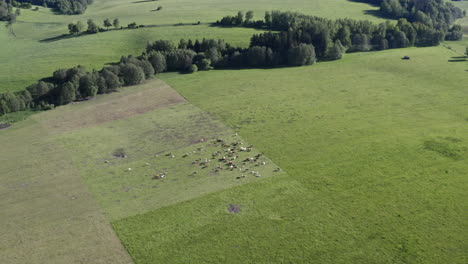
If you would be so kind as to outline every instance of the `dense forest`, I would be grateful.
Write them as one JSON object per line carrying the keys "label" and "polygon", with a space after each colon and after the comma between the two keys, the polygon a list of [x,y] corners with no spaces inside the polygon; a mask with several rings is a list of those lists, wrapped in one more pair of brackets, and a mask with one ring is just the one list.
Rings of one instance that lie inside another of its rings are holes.
{"label": "dense forest", "polygon": [[430,46],[437,45],[451,34],[458,35],[462,28],[457,25],[447,27],[446,31],[418,22],[411,23],[403,17],[395,23],[389,22],[374,24],[368,21],[360,21],[348,19],[332,20],[288,12],[273,11],[265,13],[265,20],[253,21],[253,12],[240,13],[236,16],[228,16],[217,22],[217,25],[259,27],[277,31],[253,35],[248,48],[235,47],[221,40],[207,39],[193,41],[181,39],[177,46],[166,40],[160,40],[147,44],[146,51],[139,56],[123,56],[118,63],[114,63],[98,71],[89,72],[81,66],[55,71],[51,77],[45,78],[17,93],[0,94],[0,115],[28,109],[47,110],[59,105],[64,105],[74,101],[85,100],[96,95],[115,91],[120,87],[138,84],[158,73],[169,71],[177,71],[191,73],[201,70],[209,70],[213,68],[249,68],[310,65],[319,60],[334,60],[341,59],[346,51],[359,51],[380,50],[413,46]]}
{"label": "dense forest", "polygon": [[0,21],[4,21],[15,22],[17,16],[19,12],[19,10],[14,10],[14,8],[13,4],[6,0],[0,0]]}
{"label": "dense forest", "polygon": [[466,14],[459,8],[455,7],[452,3],[441,0],[361,0],[369,3],[380,6],[380,10],[382,14],[388,17],[399,19],[400,18],[405,18],[412,22],[419,22],[428,25],[432,25],[438,29],[442,29],[453,23],[457,19],[462,17]]}
{"label": "dense forest", "polygon": [[71,15],[76,14],[80,14],[84,13],[88,5],[93,3],[93,0],[11,0],[12,2],[25,3],[47,7],[55,9],[59,13]]}
{"label": "dense forest", "polygon": [[222,26],[240,26],[260,28],[277,31],[281,33],[266,33],[254,36],[251,41],[252,45],[269,47],[273,49],[278,48],[282,45],[294,45],[298,43],[311,44],[315,46],[318,58],[336,58],[337,47],[344,46],[348,52],[360,51],[381,50],[414,46],[432,46],[439,45],[442,40],[458,40],[462,38],[463,34],[459,25],[450,26],[445,23],[443,28],[437,28],[432,24],[426,24],[418,22],[413,23],[404,18],[400,18],[396,23],[388,21],[384,23],[376,24],[366,21],[360,21],[349,19],[343,19],[333,20],[289,12],[274,11],[265,13],[265,19],[256,21],[240,12],[235,16],[226,16],[216,23]]}

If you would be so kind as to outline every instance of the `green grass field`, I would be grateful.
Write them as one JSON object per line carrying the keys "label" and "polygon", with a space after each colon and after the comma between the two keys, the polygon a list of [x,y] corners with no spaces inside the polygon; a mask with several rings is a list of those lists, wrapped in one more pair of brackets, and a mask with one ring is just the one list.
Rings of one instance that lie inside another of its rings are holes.
{"label": "green grass field", "polygon": [[[273,177],[284,177],[285,173],[266,156],[258,156],[260,152],[219,121],[188,102],[162,81],[153,80],[142,85],[130,87],[117,93],[98,97],[91,101],[64,106],[51,111],[41,113],[0,132],[0,142],[3,147],[14,151],[3,151],[0,156],[2,173],[1,178],[2,211],[1,228],[3,239],[0,248],[1,263],[43,263],[49,261],[56,263],[131,263],[130,259],[112,230],[110,222],[166,207],[240,185],[247,184]],[[126,158],[115,156],[114,152],[123,147]],[[233,163],[221,161],[224,156]],[[231,205],[226,202],[225,210]]]}
{"label": "green grass field", "polygon": [[[286,10],[299,11],[304,13],[333,18],[340,18],[349,17],[359,19],[380,20],[373,16],[365,14],[366,10],[373,10],[377,8],[364,4],[351,2],[346,0],[335,0],[331,1],[319,0],[313,1],[297,0],[285,2],[280,0],[268,1],[215,1],[207,0],[197,1],[195,5],[190,0],[169,1],[163,0],[155,2],[137,3],[127,0],[96,0],[88,9],[84,15],[74,16],[55,15],[48,9],[40,8],[39,11],[23,10],[21,15],[13,26],[14,36],[0,22],[0,42],[2,46],[0,53],[0,92],[20,90],[41,78],[48,76],[58,68],[72,67],[78,65],[83,65],[91,69],[95,68],[99,69],[106,63],[118,61],[122,55],[139,54],[143,51],[147,42],[159,39],[169,39],[177,42],[182,38],[221,38],[235,45],[246,46],[255,30],[239,28],[229,30],[211,27],[207,25],[152,28],[146,28],[135,30],[114,31],[45,43],[38,41],[68,33],[67,24],[81,20],[85,24],[87,19],[92,19],[101,24],[105,18],[119,17],[122,27],[132,22],[147,25],[152,24],[163,25],[181,23],[194,23],[198,21],[205,23],[214,22],[224,16],[234,14],[239,10],[254,10],[257,18],[261,20],[266,10]],[[163,10],[156,12],[150,12],[159,5],[163,6]]]}
{"label": "green grass field", "polygon": [[0,191],[1,203],[0,232],[2,236],[0,244],[0,256],[1,262],[6,264],[29,263],[115,263],[127,264],[132,262],[128,254],[124,249],[98,204],[77,170],[71,161],[72,154],[50,137],[47,129],[34,119],[29,119],[0,132]]}
{"label": "green grass field", "polygon": [[[191,74],[164,73],[142,85],[123,88],[119,92],[29,116],[32,112],[7,114],[0,121],[20,121],[0,132],[0,207],[2,214],[0,218],[0,258],[2,263],[147,263],[360,263],[441,263],[466,264],[467,257],[466,229],[468,152],[467,63],[459,59],[468,42],[464,40],[435,47],[348,54],[342,60],[295,68],[208,71]],[[169,24],[213,21],[238,10],[254,10],[258,16],[266,10],[281,9],[334,18],[347,17],[381,21],[367,13],[377,8],[344,0],[245,1],[201,0],[196,3],[188,0],[145,2],[96,0],[82,16],[51,15],[50,10],[24,11],[13,28],[14,36],[6,27],[0,26],[0,92],[19,90],[56,69],[80,64],[99,69],[104,63],[118,60],[122,54],[140,54],[147,42],[157,39],[204,38],[222,38],[234,44],[246,46],[253,29],[210,27],[206,25],[151,28],[117,31],[51,42],[38,41],[66,33],[68,22],[119,17],[123,25],[134,21],[140,24]],[[117,149],[124,149],[126,158],[116,157]],[[239,168],[220,160],[224,155]],[[150,12],[161,4],[163,11]],[[467,8],[465,1],[454,4]],[[240,149],[251,145],[249,153]],[[462,19],[459,24],[466,26],[468,20]],[[400,60],[409,55],[412,60]]]}
{"label": "green grass field", "polygon": [[[223,140],[228,144],[236,142],[246,147],[249,145],[220,122],[192,105],[185,102],[169,87],[165,87],[162,91],[158,91],[158,97],[177,102],[158,109],[129,118],[122,118],[85,129],[64,132],[62,128],[57,128],[58,134],[57,140],[71,152],[76,153],[73,157],[74,162],[80,171],[111,220],[115,220],[143,213],[202,196],[206,194],[274,175],[283,175],[281,171],[275,172],[278,167],[267,158],[263,157],[251,162],[241,162],[260,153],[253,148],[250,152],[235,151],[238,157],[234,161],[238,168],[230,170],[227,163],[218,161],[224,156],[229,157],[226,149],[234,146],[223,146],[215,140]],[[74,119],[74,115],[84,111],[99,112],[96,108],[101,107],[101,103],[93,103],[92,109],[75,109],[67,115],[67,119]],[[112,152],[120,148],[124,149],[128,157],[124,159],[113,157]],[[165,85],[160,81],[147,83],[145,90]],[[130,101],[134,104],[150,96],[145,93],[138,93],[138,97]],[[160,173],[164,173],[167,177],[154,180]],[[57,119],[51,118],[47,122],[56,123]],[[256,177],[251,171],[259,172],[260,177]],[[115,105],[106,99],[105,105]],[[206,168],[200,164],[208,160]],[[135,93],[135,87],[126,92]],[[66,120],[62,118],[61,124],[67,124]],[[222,167],[216,173],[214,167]],[[220,151],[218,155],[212,154]],[[62,110],[59,117],[63,116]]]}
{"label": "green grass field", "polygon": [[[465,263],[467,249],[465,241],[466,220],[464,221],[466,176],[468,152],[467,138],[468,126],[465,100],[467,92],[463,85],[468,79],[465,64],[447,62],[456,54],[442,47],[420,49],[416,48],[350,55],[340,62],[321,63],[309,67],[266,70],[217,71],[186,75],[164,74],[163,78],[196,105],[216,116],[234,128],[247,140],[254,143],[289,174],[289,178],[276,178],[253,185],[247,185],[139,216],[119,221],[115,225],[120,237],[137,263],[165,262],[184,263],[308,263],[312,260],[317,263]],[[238,216],[227,216],[222,209],[223,202],[232,200],[247,204],[247,212]],[[403,55],[412,56],[410,61],[400,60]],[[183,218],[182,224],[174,219]],[[176,229],[181,236],[173,235]]]}

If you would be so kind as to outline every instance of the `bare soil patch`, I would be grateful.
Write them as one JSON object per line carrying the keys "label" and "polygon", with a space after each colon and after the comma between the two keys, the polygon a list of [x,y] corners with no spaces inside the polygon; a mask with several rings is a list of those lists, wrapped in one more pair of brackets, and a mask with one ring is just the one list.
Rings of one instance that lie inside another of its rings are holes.
{"label": "bare soil patch", "polygon": [[60,107],[56,110],[44,113],[37,119],[44,119],[42,123],[52,134],[70,131],[77,129],[96,126],[111,121],[128,118],[140,114],[185,102],[185,99],[167,84],[159,80],[151,80],[138,86],[122,88],[122,91],[117,93],[99,96],[96,100],[88,101],[77,104]]}

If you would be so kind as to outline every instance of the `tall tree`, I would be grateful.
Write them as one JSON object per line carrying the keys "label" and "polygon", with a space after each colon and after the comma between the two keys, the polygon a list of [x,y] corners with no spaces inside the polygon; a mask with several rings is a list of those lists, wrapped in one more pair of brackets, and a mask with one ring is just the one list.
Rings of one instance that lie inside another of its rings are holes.
{"label": "tall tree", "polygon": [[142,69],[134,64],[130,63],[121,66],[121,74],[125,84],[128,85],[133,85],[138,84],[144,81],[145,79],[145,74]]}
{"label": "tall tree", "polygon": [[244,13],[241,11],[240,10],[235,18],[235,25],[242,25],[244,17]]}
{"label": "tall tree", "polygon": [[120,27],[120,22],[118,18],[115,18],[113,21],[112,25],[113,25],[115,29],[116,27],[116,29]]}
{"label": "tall tree", "polygon": [[166,59],[164,55],[160,52],[155,52],[151,54],[149,60],[152,65],[154,69],[155,73],[159,73],[164,72],[167,68]]}
{"label": "tall tree", "polygon": [[91,34],[97,33],[99,32],[99,28],[97,24],[91,19],[90,18],[87,22],[88,27],[87,32],[89,33],[93,33]]}
{"label": "tall tree", "polygon": [[103,22],[104,27],[106,27],[106,29],[107,29],[112,26],[112,24],[111,20],[107,18],[107,20],[106,18]]}
{"label": "tall tree", "polygon": [[250,24],[252,21],[254,16],[254,12],[252,11],[248,11],[245,16],[245,24]]}
{"label": "tall tree", "polygon": [[346,49],[341,43],[339,39],[337,39],[334,43],[329,52],[329,58],[333,60],[338,60],[342,58],[346,50]]}
{"label": "tall tree", "polygon": [[314,45],[301,43],[298,46],[290,48],[288,51],[288,64],[292,66],[299,66],[308,65],[312,64],[316,62],[316,57]]}

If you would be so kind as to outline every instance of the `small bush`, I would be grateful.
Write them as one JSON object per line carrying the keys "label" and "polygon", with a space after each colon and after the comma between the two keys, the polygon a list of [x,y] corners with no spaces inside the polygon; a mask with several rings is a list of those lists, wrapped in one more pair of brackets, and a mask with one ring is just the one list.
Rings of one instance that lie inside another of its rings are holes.
{"label": "small bush", "polygon": [[119,148],[115,150],[112,155],[115,157],[120,158],[126,158],[127,156],[126,152],[124,148]]}
{"label": "small bush", "polygon": [[197,65],[193,64],[192,64],[189,69],[188,72],[190,73],[194,73],[198,71],[198,69]]}

